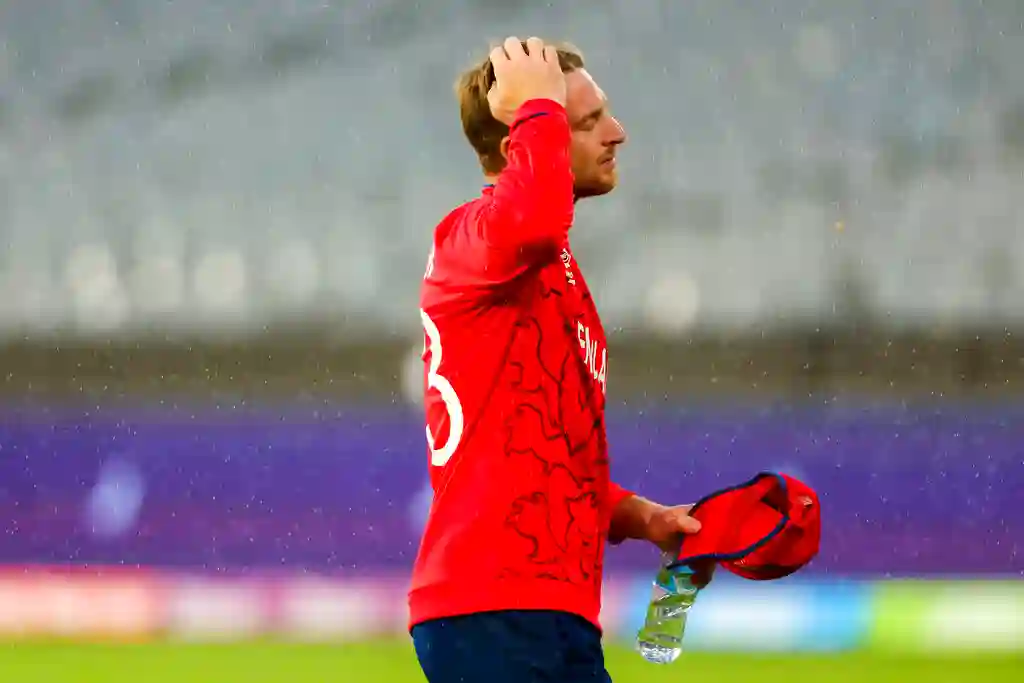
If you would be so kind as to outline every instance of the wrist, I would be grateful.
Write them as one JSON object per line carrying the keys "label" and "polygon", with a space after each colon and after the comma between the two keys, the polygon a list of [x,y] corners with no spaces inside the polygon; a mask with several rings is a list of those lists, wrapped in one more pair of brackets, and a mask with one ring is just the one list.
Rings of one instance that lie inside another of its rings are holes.
{"label": "wrist", "polygon": [[515,113],[514,122],[540,114],[565,113],[565,107],[563,103],[551,98],[533,98],[522,103]]}
{"label": "wrist", "polygon": [[664,506],[634,494],[629,494],[621,499],[613,510],[609,534],[609,541],[614,545],[628,539],[639,540],[650,540],[649,531],[652,522],[659,513],[663,510]]}
{"label": "wrist", "polygon": [[643,498],[639,498],[638,503],[638,510],[637,512],[639,519],[637,540],[650,540],[649,531],[656,516],[665,510],[665,506]]}

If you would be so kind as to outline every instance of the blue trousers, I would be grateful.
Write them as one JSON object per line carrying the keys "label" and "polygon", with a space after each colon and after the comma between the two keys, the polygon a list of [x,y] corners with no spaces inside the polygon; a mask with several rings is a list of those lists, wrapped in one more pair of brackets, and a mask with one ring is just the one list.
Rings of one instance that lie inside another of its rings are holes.
{"label": "blue trousers", "polygon": [[600,631],[589,622],[575,615],[553,611],[496,611],[434,620],[416,625],[411,631],[418,660],[429,683],[612,683],[605,667]]}

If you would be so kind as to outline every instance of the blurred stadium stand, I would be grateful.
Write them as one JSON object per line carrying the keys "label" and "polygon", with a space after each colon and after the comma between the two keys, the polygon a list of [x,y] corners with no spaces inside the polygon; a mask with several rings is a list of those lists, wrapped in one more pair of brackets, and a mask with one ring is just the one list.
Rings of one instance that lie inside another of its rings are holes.
{"label": "blurred stadium stand", "polygon": [[872,2],[849,2],[826,11],[811,2],[593,3],[585,10],[468,1],[428,4],[273,2],[187,0],[169,3],[56,0],[6,4],[0,30],[3,101],[3,225],[10,247],[3,274],[21,296],[6,297],[1,328],[8,336],[62,329],[140,334],[181,329],[251,331],[304,316],[337,318],[346,330],[414,332],[413,305],[431,227],[454,202],[476,193],[478,178],[471,153],[460,138],[450,86],[454,73],[503,30],[542,30],[580,42],[633,138],[623,156],[623,187],[616,195],[582,208],[574,238],[597,283],[602,307],[612,325],[636,329],[772,329],[878,319],[888,327],[1010,324],[1024,321],[1024,213],[1018,195],[1024,163],[1024,48],[1018,33],[1024,11],[1018,2],[891,3],[882,17]]}
{"label": "blurred stadium stand", "polygon": [[[91,346],[71,364],[89,363],[96,341],[162,347],[169,341],[279,345],[275,336],[290,331],[329,349],[362,344],[384,364],[368,366],[350,350],[319,360],[348,377],[356,367],[389,377],[417,332],[414,307],[431,227],[448,208],[476,192],[479,178],[471,153],[461,139],[449,86],[455,73],[503,31],[542,31],[579,42],[633,137],[622,157],[623,186],[613,196],[581,206],[573,244],[592,277],[607,324],[619,334],[620,364],[645,383],[666,373],[644,373],[654,343],[674,368],[686,392],[722,382],[728,390],[794,379],[798,392],[837,373],[882,390],[896,381],[878,363],[924,372],[948,391],[1020,387],[1022,344],[1013,334],[1024,322],[1024,205],[1019,200],[1024,160],[1024,46],[1018,38],[1024,10],[1016,1],[891,3],[882,15],[871,2],[852,1],[826,10],[805,0],[749,6],[736,2],[599,2],[580,8],[459,0],[437,4],[222,1],[57,1],[5,4],[0,29],[0,221],[8,247],[1,265],[0,333],[11,345],[3,364],[19,370],[7,389],[50,386],[59,361],[47,341]],[[188,376],[225,355],[243,365],[246,353],[194,350],[166,361]],[[123,375],[137,376],[145,353],[115,354]],[[634,348],[624,340],[647,337],[648,346]]]}

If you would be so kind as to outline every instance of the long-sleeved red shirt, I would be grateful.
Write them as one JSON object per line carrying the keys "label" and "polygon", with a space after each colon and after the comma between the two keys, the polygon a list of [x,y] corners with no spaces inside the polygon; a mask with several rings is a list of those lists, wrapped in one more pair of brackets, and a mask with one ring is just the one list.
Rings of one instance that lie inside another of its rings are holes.
{"label": "long-sleeved red shirt", "polygon": [[545,609],[575,613],[599,626],[603,558],[613,508],[629,493],[610,482],[604,417],[607,368],[606,337],[590,292],[567,244],[574,213],[573,179],[569,158],[570,129],[564,108],[551,100],[534,100],[523,105],[511,129],[506,168],[482,196],[452,211],[436,229],[421,294],[421,315],[425,333],[425,405],[430,472],[434,497],[413,574],[410,595],[410,626],[433,618],[506,609]]}

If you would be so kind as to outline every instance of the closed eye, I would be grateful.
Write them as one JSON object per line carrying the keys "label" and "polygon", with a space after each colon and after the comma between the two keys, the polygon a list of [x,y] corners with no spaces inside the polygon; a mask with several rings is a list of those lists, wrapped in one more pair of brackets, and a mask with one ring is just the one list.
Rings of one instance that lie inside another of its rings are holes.
{"label": "closed eye", "polygon": [[574,128],[581,130],[590,130],[594,128],[597,123],[605,113],[604,108],[600,108],[577,120],[574,126]]}

